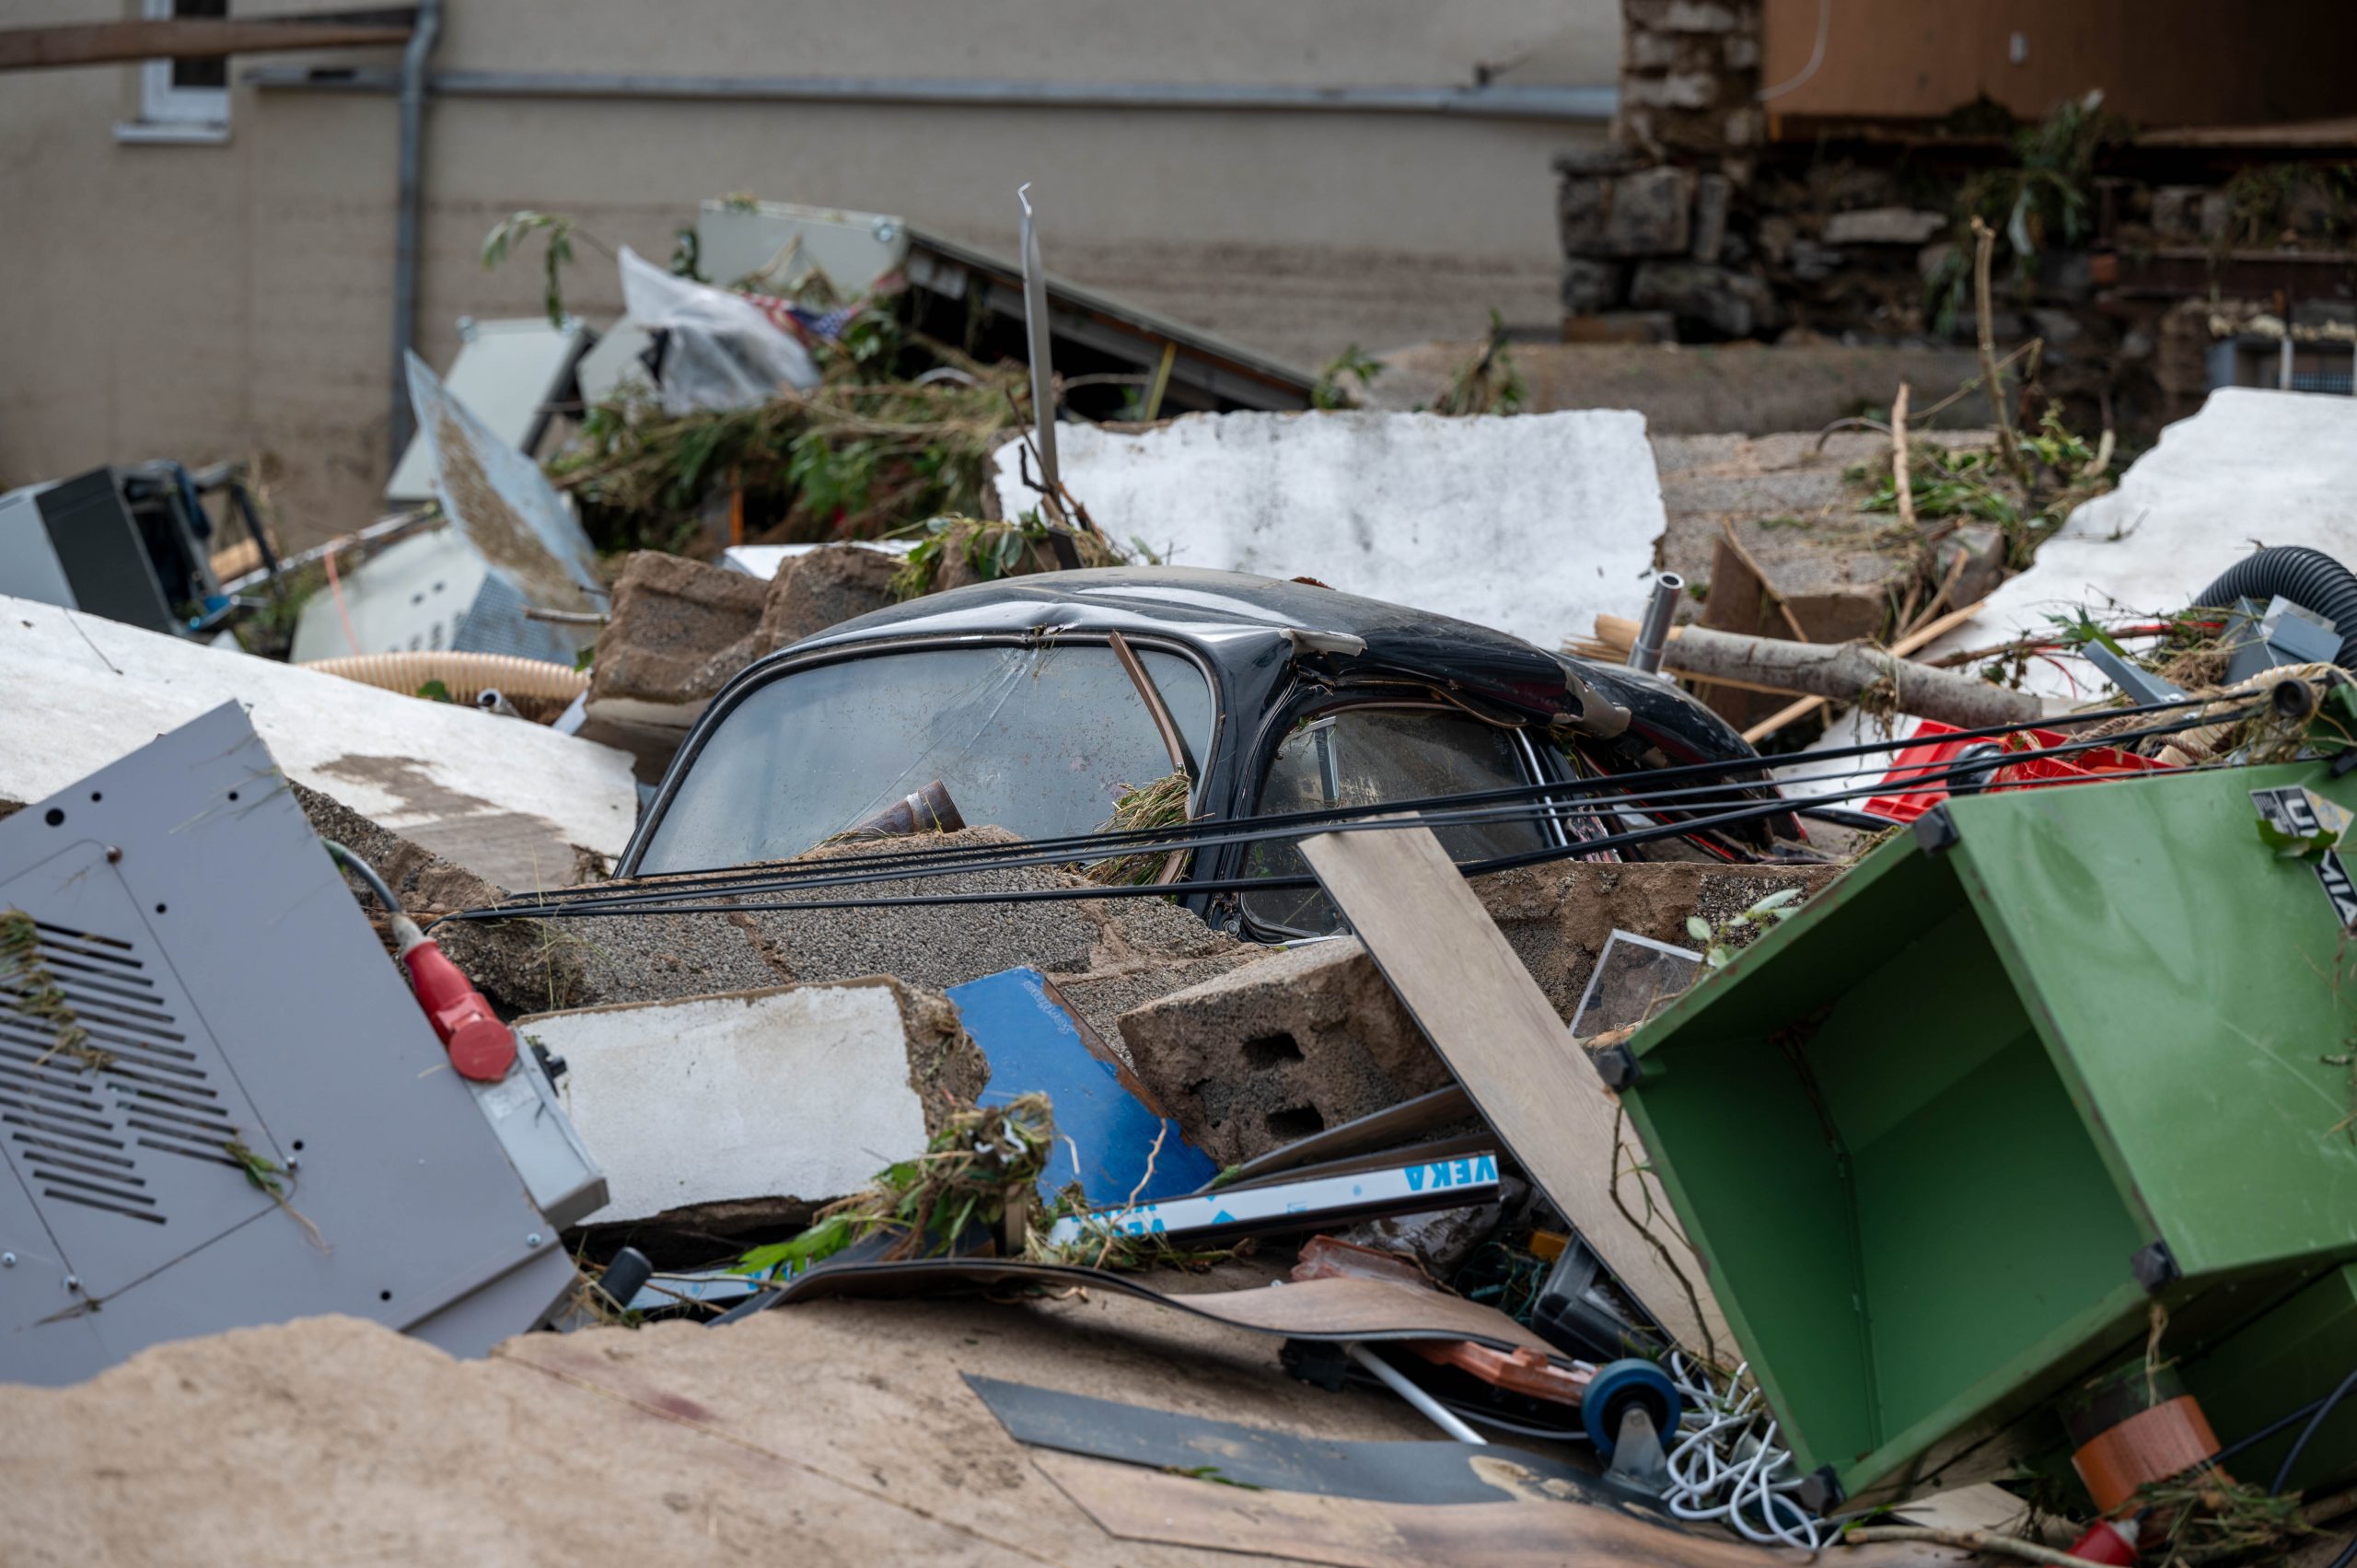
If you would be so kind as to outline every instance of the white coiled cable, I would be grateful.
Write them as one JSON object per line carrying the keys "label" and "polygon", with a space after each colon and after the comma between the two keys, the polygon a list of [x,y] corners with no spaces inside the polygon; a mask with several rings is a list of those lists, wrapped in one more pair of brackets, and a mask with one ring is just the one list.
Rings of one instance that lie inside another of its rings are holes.
{"label": "white coiled cable", "polygon": [[1776,1443],[1778,1425],[1757,1388],[1747,1381],[1747,1363],[1722,1385],[1708,1372],[1673,1353],[1668,1368],[1687,1406],[1678,1438],[1666,1458],[1671,1480],[1663,1500],[1674,1516],[1686,1520],[1719,1520],[1751,1542],[1816,1551],[1824,1544],[1822,1525],[1792,1495],[1804,1484],[1804,1478],[1794,1472],[1792,1453]]}

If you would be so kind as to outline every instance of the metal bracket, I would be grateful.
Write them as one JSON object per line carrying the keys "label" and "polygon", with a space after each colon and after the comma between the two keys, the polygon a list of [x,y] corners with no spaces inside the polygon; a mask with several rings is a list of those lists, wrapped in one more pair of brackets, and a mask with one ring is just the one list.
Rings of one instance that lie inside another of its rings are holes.
{"label": "metal bracket", "polygon": [[1960,833],[1944,803],[1922,814],[1915,823],[1915,831],[1920,850],[1928,854],[1937,854],[1960,842]]}
{"label": "metal bracket", "polygon": [[2130,1262],[2135,1277],[2148,1293],[2155,1293],[2181,1277],[2181,1272],[2165,1241],[2155,1241],[2133,1254]]}
{"label": "metal bracket", "polygon": [[1645,1069],[1624,1043],[1594,1053],[1593,1060],[1599,1076],[1607,1086],[1616,1092],[1623,1092],[1638,1084],[1645,1075]]}

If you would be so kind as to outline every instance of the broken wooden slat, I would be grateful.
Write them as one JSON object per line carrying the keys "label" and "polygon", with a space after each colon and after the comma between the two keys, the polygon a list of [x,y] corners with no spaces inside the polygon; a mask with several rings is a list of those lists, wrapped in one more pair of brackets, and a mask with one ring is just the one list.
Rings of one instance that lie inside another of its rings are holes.
{"label": "broken wooden slat", "polygon": [[[1694,1257],[1670,1225],[1667,1204],[1647,1176],[1629,1174],[1646,1163],[1633,1129],[1621,1124],[1616,1148],[1617,1105],[1586,1056],[1429,828],[1414,827],[1312,835],[1299,846],[1325,890],[1352,924],[1384,975],[1500,1138],[1608,1266],[1681,1345],[1708,1353],[1731,1352],[1735,1342]],[[1650,1212],[1656,1216],[1650,1233],[1629,1217]]]}
{"label": "broken wooden slat", "polygon": [[336,49],[406,43],[412,30],[413,10],[377,10],[297,17],[250,18],[175,18],[0,29],[0,71],[133,63],[153,58],[215,58],[242,53]]}

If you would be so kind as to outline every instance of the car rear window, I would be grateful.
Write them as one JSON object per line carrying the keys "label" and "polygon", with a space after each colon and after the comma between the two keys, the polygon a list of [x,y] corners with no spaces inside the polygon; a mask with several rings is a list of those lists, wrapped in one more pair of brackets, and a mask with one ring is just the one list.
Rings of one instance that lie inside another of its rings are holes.
{"label": "car rear window", "polygon": [[[1087,832],[1105,823],[1120,794],[1165,777],[1174,770],[1147,707],[1110,648],[1103,644],[1065,643],[1025,647],[973,646],[872,655],[795,671],[770,681],[739,700],[702,744],[655,830],[637,867],[643,874],[713,868],[791,857],[813,847],[938,779],[969,826],[997,825],[1029,839]],[[1204,675],[1188,658],[1157,650],[1135,648],[1200,770],[1212,740],[1213,700]]]}
{"label": "car rear window", "polygon": [[[1342,708],[1301,723],[1281,744],[1261,785],[1255,813],[1271,815],[1429,797],[1531,783],[1515,734],[1450,709],[1365,707]],[[1326,935],[1345,929],[1340,914],[1318,888],[1251,890],[1241,900],[1247,916],[1265,934],[1303,936]],[[1452,859],[1462,865],[1536,849],[1544,843],[1542,830],[1532,818],[1446,826],[1434,831]],[[1308,865],[1291,838],[1255,843],[1247,861],[1248,877],[1292,877],[1308,875]]]}

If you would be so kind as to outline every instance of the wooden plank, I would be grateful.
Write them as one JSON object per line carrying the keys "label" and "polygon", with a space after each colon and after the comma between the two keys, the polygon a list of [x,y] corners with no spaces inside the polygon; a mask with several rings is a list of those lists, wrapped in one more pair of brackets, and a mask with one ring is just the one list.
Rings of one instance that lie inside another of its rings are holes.
{"label": "wooden plank", "polygon": [[130,63],[154,58],[215,58],[242,53],[335,49],[404,43],[412,30],[407,20],[391,20],[381,10],[343,19],[180,18],[0,29],[0,71]]}
{"label": "wooden plank", "polygon": [[[1681,1344],[1715,1358],[1732,1354],[1735,1342],[1704,1279],[1701,1262],[1671,1224],[1667,1201],[1642,1170],[1648,1162],[1632,1127],[1621,1123],[1616,1147],[1617,1104],[1554,1009],[1430,830],[1416,827],[1311,835],[1299,846],[1321,885],[1353,926],[1389,983],[1504,1143],[1608,1266]],[[1652,1213],[1651,1232],[1631,1221]]]}

